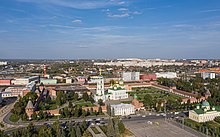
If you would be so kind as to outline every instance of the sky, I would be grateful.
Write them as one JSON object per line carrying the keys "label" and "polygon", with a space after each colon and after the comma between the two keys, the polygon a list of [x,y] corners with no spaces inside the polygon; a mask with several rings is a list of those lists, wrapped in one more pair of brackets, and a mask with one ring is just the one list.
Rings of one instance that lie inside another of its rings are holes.
{"label": "sky", "polygon": [[104,59],[127,58],[151,58],[174,59],[220,59],[220,0],[0,0],[0,59]]}

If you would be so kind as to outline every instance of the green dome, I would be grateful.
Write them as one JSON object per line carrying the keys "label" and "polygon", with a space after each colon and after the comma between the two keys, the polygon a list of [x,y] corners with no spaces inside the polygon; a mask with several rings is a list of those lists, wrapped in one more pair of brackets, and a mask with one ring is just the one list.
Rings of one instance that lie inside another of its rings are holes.
{"label": "green dome", "polygon": [[134,98],[138,99],[136,98],[138,98],[136,94],[134,94]]}
{"label": "green dome", "polygon": [[209,102],[205,101],[203,101],[202,104],[202,106],[210,106]]}

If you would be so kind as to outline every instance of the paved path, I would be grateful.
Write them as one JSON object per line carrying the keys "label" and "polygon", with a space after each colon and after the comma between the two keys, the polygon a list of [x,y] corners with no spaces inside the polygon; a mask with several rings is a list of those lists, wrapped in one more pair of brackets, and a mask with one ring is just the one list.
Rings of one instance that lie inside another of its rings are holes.
{"label": "paved path", "polygon": [[96,126],[97,130],[104,136],[102,137],[107,137],[103,131],[101,130],[99,126]]}
{"label": "paved path", "polygon": [[[132,121],[128,121],[124,122],[125,126],[137,137],[179,137],[196,137],[198,136],[194,134],[178,127],[170,123],[160,119],[160,120],[155,119],[153,120],[149,120],[154,123],[152,124],[148,124],[148,120]],[[155,124],[156,121],[157,123],[158,121],[159,125]]]}
{"label": "paved path", "polygon": [[[91,125],[88,129],[88,130],[92,135],[94,137],[107,137],[101,130],[100,132],[101,129],[97,126],[93,126],[96,127],[96,129],[101,133],[99,134],[95,134],[91,128]],[[98,127],[98,128],[97,129],[97,127]]]}

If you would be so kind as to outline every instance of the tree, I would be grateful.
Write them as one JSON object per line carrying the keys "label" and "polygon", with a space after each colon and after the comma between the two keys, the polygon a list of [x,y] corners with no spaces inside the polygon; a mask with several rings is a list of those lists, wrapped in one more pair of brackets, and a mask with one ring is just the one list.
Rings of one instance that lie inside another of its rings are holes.
{"label": "tree", "polygon": [[144,101],[143,102],[146,107],[151,108],[154,104],[153,98],[150,94],[146,94],[144,97]]}
{"label": "tree", "polygon": [[120,133],[123,134],[125,131],[125,127],[122,121],[119,121],[118,125]]}
{"label": "tree", "polygon": [[40,120],[44,118],[44,114],[42,110],[40,110],[38,114],[38,117]]}
{"label": "tree", "polygon": [[24,113],[21,118],[22,118],[23,121],[25,121],[29,118],[28,117],[26,113]]}
{"label": "tree", "polygon": [[108,129],[107,132],[107,136],[110,137],[115,137],[116,136],[114,126],[113,120],[110,118],[109,117],[107,128]]}
{"label": "tree", "polygon": [[57,121],[52,124],[53,133],[58,137],[60,137],[60,123]]}
{"label": "tree", "polygon": [[0,130],[0,137],[9,137],[3,133],[5,132],[1,130]]}
{"label": "tree", "polygon": [[77,137],[81,137],[82,135],[82,134],[81,130],[79,126],[77,126],[76,129],[76,135]]}
{"label": "tree", "polygon": [[111,115],[111,106],[109,105],[107,105],[107,113],[110,117]]}
{"label": "tree", "polygon": [[102,114],[102,108],[103,107],[99,106],[98,113],[99,115]]}
{"label": "tree", "polygon": [[53,137],[52,129],[47,127],[48,126],[44,125],[42,126],[41,126],[38,132],[38,136],[41,137]]}
{"label": "tree", "polygon": [[34,112],[31,117],[33,120],[37,120],[37,116],[36,112]]}
{"label": "tree", "polygon": [[89,97],[87,93],[85,93],[87,92],[83,93],[82,99],[86,101],[88,101]]}
{"label": "tree", "polygon": [[79,100],[78,99],[78,95],[79,94],[75,93],[73,98],[74,98],[75,101]]}
{"label": "tree", "polygon": [[63,97],[62,92],[58,92],[57,95],[56,102],[58,106],[61,106],[62,104],[62,95]]}
{"label": "tree", "polygon": [[51,98],[49,95],[45,100],[46,105],[47,104],[50,104],[52,99]]}
{"label": "tree", "polygon": [[99,99],[98,102],[99,106],[102,106],[104,104],[102,99]]}
{"label": "tree", "polygon": [[28,125],[27,129],[27,133],[29,137],[31,137],[33,133],[34,134],[36,132],[35,128],[32,122]]}
{"label": "tree", "polygon": [[70,130],[70,135],[68,136],[73,137],[77,137],[76,134],[75,128],[73,127],[71,127]]}
{"label": "tree", "polygon": [[73,108],[73,106],[72,102],[69,101],[68,108]]}
{"label": "tree", "polygon": [[48,118],[48,113],[46,112],[43,113],[43,118],[46,119]]}

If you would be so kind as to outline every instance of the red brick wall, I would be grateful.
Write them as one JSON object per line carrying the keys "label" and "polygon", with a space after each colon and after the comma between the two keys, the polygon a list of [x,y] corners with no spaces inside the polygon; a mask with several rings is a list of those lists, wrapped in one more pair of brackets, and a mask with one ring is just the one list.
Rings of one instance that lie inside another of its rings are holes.
{"label": "red brick wall", "polygon": [[0,81],[0,85],[11,85],[11,80],[7,80],[1,79]]}
{"label": "red brick wall", "polygon": [[141,76],[140,74],[140,79],[143,80],[150,80],[148,81],[152,80],[156,80],[157,79],[156,74],[142,74]]}

